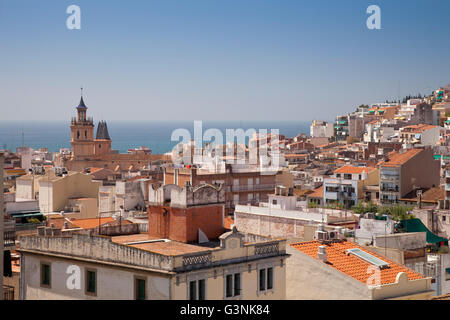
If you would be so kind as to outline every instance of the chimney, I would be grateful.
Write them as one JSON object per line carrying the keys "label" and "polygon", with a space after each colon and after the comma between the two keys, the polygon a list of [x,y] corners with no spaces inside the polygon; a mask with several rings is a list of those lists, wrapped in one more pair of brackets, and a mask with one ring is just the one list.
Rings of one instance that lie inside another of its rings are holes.
{"label": "chimney", "polygon": [[326,246],[321,245],[321,246],[318,247],[318,259],[322,261],[323,262],[327,262],[327,257]]}

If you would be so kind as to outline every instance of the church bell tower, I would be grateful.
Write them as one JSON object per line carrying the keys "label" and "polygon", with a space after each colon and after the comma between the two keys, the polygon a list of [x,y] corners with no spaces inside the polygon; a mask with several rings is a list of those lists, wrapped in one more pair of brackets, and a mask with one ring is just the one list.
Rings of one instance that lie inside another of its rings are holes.
{"label": "church bell tower", "polygon": [[83,99],[83,95],[81,94],[80,104],[76,107],[77,113],[77,117],[72,118],[70,127],[71,131],[71,152],[75,158],[94,156],[94,139],[93,134],[94,130],[94,126],[92,117],[87,117],[86,113],[87,109]]}

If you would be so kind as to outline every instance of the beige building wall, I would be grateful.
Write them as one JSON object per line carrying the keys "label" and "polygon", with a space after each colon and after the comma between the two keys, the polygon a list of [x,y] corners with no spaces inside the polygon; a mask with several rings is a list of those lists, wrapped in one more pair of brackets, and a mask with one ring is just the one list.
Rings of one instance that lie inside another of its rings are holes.
{"label": "beige building wall", "polygon": [[[189,299],[189,282],[201,279],[206,279],[206,300],[285,300],[286,282],[285,263],[282,264],[279,258],[272,258],[263,261],[233,265],[229,267],[223,267],[192,272],[173,277],[171,282],[173,295],[172,299],[177,300],[185,300]],[[225,293],[226,285],[225,283],[227,274],[233,274],[236,273],[241,273],[241,295],[235,297],[227,298]],[[262,268],[268,268],[273,267],[273,289],[263,291],[259,291],[259,270]],[[179,278],[177,285],[177,277]]]}
{"label": "beige building wall", "polygon": [[49,212],[62,211],[69,203],[69,199],[74,198],[98,198],[98,192],[101,182],[93,181],[91,176],[83,173],[70,173],[68,176],[60,177],[53,179],[42,178],[39,183],[39,204],[41,212],[45,213]]}
{"label": "beige building wall", "polygon": [[96,198],[79,198],[77,199],[69,199],[68,203],[69,207],[76,208],[80,209],[79,210],[79,214],[78,218],[81,219],[91,218],[98,217],[98,205],[97,207],[98,199]]}
{"label": "beige building wall", "polygon": [[[158,273],[150,273],[147,271],[141,271],[110,266],[105,266],[100,264],[43,256],[24,254],[22,262],[23,269],[21,273],[23,277],[23,299],[28,300],[52,300],[56,299],[61,300],[76,299],[90,300],[94,299],[107,300],[134,300],[134,282],[135,276],[142,277],[146,279],[147,296],[149,300],[164,300],[169,298],[169,278]],[[94,296],[86,293],[86,269],[97,271],[97,294]],[[41,269],[41,263],[51,263],[51,288],[45,288],[40,285]],[[80,270],[80,289],[70,289],[67,285],[69,278],[73,273],[71,266],[77,266]]]}
{"label": "beige building wall", "polygon": [[283,171],[276,175],[275,180],[276,185],[282,185],[288,188],[293,188],[294,186],[294,176],[289,172],[285,170],[283,170]]}

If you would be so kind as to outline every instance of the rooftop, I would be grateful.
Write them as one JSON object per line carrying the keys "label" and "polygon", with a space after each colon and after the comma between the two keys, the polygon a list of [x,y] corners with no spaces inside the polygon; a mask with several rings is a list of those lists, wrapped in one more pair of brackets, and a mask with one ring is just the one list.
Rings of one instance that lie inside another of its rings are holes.
{"label": "rooftop", "polygon": [[403,127],[403,131],[406,132],[417,133],[421,133],[427,130],[433,129],[438,127],[439,126],[424,124],[419,124],[415,125],[412,125]]}
{"label": "rooftop", "polygon": [[[389,267],[380,270],[381,281],[381,285],[396,283],[396,278],[398,273],[403,272],[407,274],[409,280],[423,279],[423,276],[382,256],[376,254],[367,250],[353,242],[347,241],[340,242],[335,242],[330,244],[326,244],[327,261],[329,266],[361,282],[366,283],[371,274],[367,272],[368,268],[372,264],[352,254],[347,254],[347,250],[357,248],[389,264]],[[307,241],[309,242],[295,243],[291,244],[291,246],[314,259],[318,260],[318,254],[319,246],[324,245],[318,241]]]}
{"label": "rooftop", "polygon": [[410,149],[402,153],[401,153],[394,151],[388,154],[389,158],[390,159],[380,162],[379,165],[384,166],[397,166],[405,164],[408,161],[423,151],[423,149],[419,149],[413,148],[415,149]]}
{"label": "rooftop", "polygon": [[376,169],[374,168],[370,167],[361,167],[345,165],[345,166],[342,167],[335,170],[335,173],[355,174],[360,174],[364,172],[368,173]]}

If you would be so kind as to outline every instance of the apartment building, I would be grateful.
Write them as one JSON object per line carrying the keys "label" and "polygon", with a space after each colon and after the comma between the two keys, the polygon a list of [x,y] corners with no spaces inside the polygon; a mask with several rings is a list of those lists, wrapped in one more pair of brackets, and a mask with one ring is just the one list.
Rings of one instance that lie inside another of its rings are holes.
{"label": "apartment building", "polygon": [[418,147],[427,146],[436,146],[440,139],[440,127],[438,126],[423,124],[418,124],[404,127],[399,129],[399,138],[402,143],[404,148]]}
{"label": "apartment building", "polygon": [[44,234],[21,237],[21,299],[40,299],[181,300],[236,300],[285,299],[286,273],[285,269],[287,256],[285,240],[268,238],[240,232],[235,228],[223,234],[223,208],[224,192],[220,186],[201,185],[193,187],[166,186],[152,191],[148,219],[154,222],[148,233],[109,237],[105,236],[98,237],[91,234],[80,234],[73,231],[50,230]]}
{"label": "apartment building", "polygon": [[93,217],[97,216],[98,206],[98,196],[99,188],[102,183],[98,181],[93,181],[92,176],[83,173],[70,171],[71,172],[59,172],[58,167],[53,170],[47,170],[44,175],[39,175],[29,174],[17,179],[17,198],[24,200],[33,200],[37,198],[39,201],[39,208],[42,213],[47,213],[58,212],[66,210],[78,211],[83,218]]}
{"label": "apartment building", "polygon": [[183,187],[187,181],[193,186],[201,184],[211,184],[220,183],[224,184],[225,190],[225,207],[226,213],[232,213],[236,204],[257,203],[268,200],[268,194],[272,193],[276,185],[276,175],[280,172],[263,172],[260,167],[244,165],[240,167],[237,165],[227,165],[217,170],[211,169],[201,169],[189,167],[183,168],[165,168],[163,185],[174,184]]}
{"label": "apartment building", "polygon": [[410,192],[417,189],[433,188],[440,185],[440,165],[439,160],[435,160],[432,149],[428,148],[422,149],[415,148],[407,150],[402,149],[398,152],[392,152],[387,155],[386,159],[378,164],[379,168],[380,203],[395,203],[399,199],[404,197]]}
{"label": "apartment building", "polygon": [[323,137],[330,138],[334,135],[334,128],[333,123],[329,123],[325,121],[316,120],[315,119],[310,127],[310,136],[314,138],[319,138]]}
{"label": "apartment building", "polygon": [[344,115],[345,116],[340,116],[336,117],[336,120],[334,126],[334,135],[336,139],[336,141],[346,141],[348,136],[349,136],[349,124],[348,117]]}
{"label": "apartment building", "polygon": [[365,195],[363,190],[365,186],[374,185],[378,185],[378,169],[369,167],[359,167],[347,165],[335,170],[333,176],[329,178],[324,178],[323,183],[323,204],[329,204],[337,202],[342,203],[346,208],[350,208],[363,199]]}

